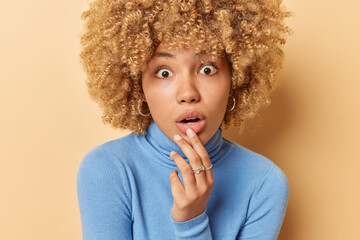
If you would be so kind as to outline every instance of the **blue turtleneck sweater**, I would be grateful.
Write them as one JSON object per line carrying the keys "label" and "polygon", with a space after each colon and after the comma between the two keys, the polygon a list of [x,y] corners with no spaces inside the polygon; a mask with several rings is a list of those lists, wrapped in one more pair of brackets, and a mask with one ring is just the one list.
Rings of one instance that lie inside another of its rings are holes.
{"label": "blue turtleneck sweater", "polygon": [[[173,204],[173,199],[170,186],[169,175],[172,170],[177,169],[175,162],[169,157],[169,153],[174,150],[181,154],[188,163],[186,157],[178,146],[165,135],[161,131],[153,121],[147,130],[147,134],[137,136],[133,134],[107,142],[93,149],[85,155],[79,167],[77,179],[77,187],[82,226],[83,240],[95,240],[154,240],[189,239],[196,240],[200,239],[209,240],[213,239],[222,240],[246,239],[257,240],[273,240],[277,238],[286,209],[288,198],[288,184],[286,176],[272,161],[235,143],[223,138],[221,127],[205,145],[213,165],[214,186],[205,211],[196,217],[184,222],[175,222],[170,215],[170,211]],[[179,176],[182,181],[180,172]]]}

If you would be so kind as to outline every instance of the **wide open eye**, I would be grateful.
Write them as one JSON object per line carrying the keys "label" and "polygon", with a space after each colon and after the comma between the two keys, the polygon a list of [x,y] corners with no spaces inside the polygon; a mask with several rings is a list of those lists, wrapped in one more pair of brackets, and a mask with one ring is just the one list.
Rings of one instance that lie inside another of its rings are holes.
{"label": "wide open eye", "polygon": [[215,66],[211,65],[207,64],[209,65],[205,65],[200,71],[201,74],[210,75],[212,75],[216,73],[217,72],[217,68]]}
{"label": "wide open eye", "polygon": [[172,76],[172,72],[170,70],[166,69],[160,69],[156,72],[156,76],[160,78],[167,78],[171,76]]}

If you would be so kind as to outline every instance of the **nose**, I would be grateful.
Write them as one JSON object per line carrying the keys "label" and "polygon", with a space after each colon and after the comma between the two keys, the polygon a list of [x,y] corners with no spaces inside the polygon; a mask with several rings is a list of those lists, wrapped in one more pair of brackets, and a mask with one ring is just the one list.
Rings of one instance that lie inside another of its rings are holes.
{"label": "nose", "polygon": [[177,101],[179,104],[190,103],[195,103],[199,101],[200,101],[200,94],[196,85],[194,81],[196,79],[193,77],[187,77],[180,81],[179,80],[179,84],[176,99],[177,97]]}

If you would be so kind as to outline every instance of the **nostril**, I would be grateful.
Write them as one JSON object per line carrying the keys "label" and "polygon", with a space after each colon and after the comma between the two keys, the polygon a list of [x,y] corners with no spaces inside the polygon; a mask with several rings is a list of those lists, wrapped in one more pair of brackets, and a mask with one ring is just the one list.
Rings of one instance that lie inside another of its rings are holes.
{"label": "nostril", "polygon": [[196,98],[190,98],[184,97],[179,99],[179,103],[197,103],[195,102],[199,101],[199,99],[195,97]]}
{"label": "nostril", "polygon": [[[190,103],[191,102],[195,102],[197,100],[195,99],[191,99]],[[183,99],[182,101],[181,99],[181,102],[185,102],[187,101]]]}

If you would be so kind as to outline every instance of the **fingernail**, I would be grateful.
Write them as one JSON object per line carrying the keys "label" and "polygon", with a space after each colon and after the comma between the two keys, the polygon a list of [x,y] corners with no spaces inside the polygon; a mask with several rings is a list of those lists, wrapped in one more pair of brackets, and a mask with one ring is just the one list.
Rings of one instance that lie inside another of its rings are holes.
{"label": "fingernail", "polygon": [[181,140],[182,138],[180,135],[176,134],[174,136],[174,140]]}
{"label": "fingernail", "polygon": [[190,137],[192,137],[196,135],[194,131],[190,128],[189,127],[186,131],[187,135]]}
{"label": "fingernail", "polygon": [[176,154],[176,152],[175,151],[171,151],[170,154],[170,156],[172,156]]}

